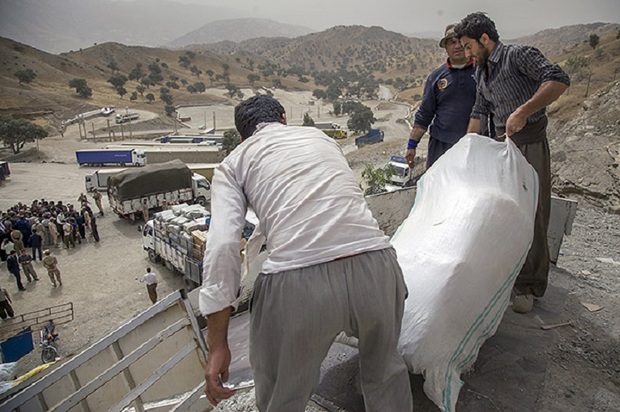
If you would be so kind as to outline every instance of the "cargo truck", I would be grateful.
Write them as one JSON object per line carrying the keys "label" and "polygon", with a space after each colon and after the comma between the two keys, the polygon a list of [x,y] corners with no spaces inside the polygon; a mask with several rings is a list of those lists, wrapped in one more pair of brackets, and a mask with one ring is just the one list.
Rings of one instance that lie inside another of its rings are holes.
{"label": "cargo truck", "polygon": [[211,196],[211,189],[209,181],[202,176],[194,173],[181,161],[176,160],[170,162],[146,166],[139,169],[128,169],[109,177],[107,191],[111,209],[120,217],[127,217],[133,220],[142,215],[145,203],[149,212],[158,212],[165,206],[186,203],[197,203],[204,206],[210,202]]}
{"label": "cargo truck", "polygon": [[121,124],[132,120],[136,120],[140,117],[138,113],[128,113],[126,114],[117,114],[115,118],[115,120],[117,124]]}
{"label": "cargo truck", "polygon": [[409,186],[413,183],[413,170],[410,169],[406,158],[401,156],[391,156],[390,160],[386,166],[390,172],[390,182],[395,185],[404,187]]}
{"label": "cargo truck", "polygon": [[384,132],[378,129],[370,129],[366,134],[355,139],[355,143],[358,148],[366,145],[378,143],[383,142],[384,138]]}
{"label": "cargo truck", "polygon": [[10,172],[9,163],[6,161],[0,161],[0,181],[4,180],[10,176]]}
{"label": "cargo truck", "polygon": [[85,165],[90,166],[121,165],[119,166],[144,166],[147,161],[144,150],[131,148],[125,149],[95,149],[77,150],[76,155],[77,163],[81,166]]}
{"label": "cargo truck", "polygon": [[221,162],[224,158],[226,153],[217,146],[212,146],[192,145],[191,147],[183,148],[172,148],[168,149],[164,147],[145,147],[143,148],[146,158],[148,164],[151,164],[167,162],[176,159],[186,163],[216,163]]}
{"label": "cargo truck", "polygon": [[96,187],[99,191],[107,191],[107,181],[109,177],[116,174],[126,170],[126,168],[110,168],[108,169],[101,169],[85,175],[85,187],[87,192],[91,192]]}
{"label": "cargo truck", "polygon": [[[183,275],[185,288],[191,290],[201,285],[202,281],[203,258],[207,241],[208,231],[211,216],[209,211],[199,205],[192,205],[183,204],[173,206],[168,210],[155,213],[154,218],[148,221],[142,229],[142,245],[152,263],[161,263],[174,272]],[[240,235],[240,249],[245,242],[241,242],[242,237],[247,240],[253,232],[257,222],[255,214],[250,211],[246,216],[246,222]]]}

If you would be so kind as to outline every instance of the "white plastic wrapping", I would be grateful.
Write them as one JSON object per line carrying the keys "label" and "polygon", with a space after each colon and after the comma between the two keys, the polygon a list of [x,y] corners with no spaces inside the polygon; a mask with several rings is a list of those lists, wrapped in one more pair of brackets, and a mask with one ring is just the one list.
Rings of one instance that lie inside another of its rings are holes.
{"label": "white plastic wrapping", "polygon": [[406,302],[399,348],[411,372],[425,376],[424,391],[444,411],[454,411],[461,385],[460,374],[473,364],[484,341],[495,333],[509,302],[513,283],[525,259],[532,240],[538,190],[537,174],[510,140],[501,143],[475,134],[468,134],[434,164],[419,182],[414,208],[392,239],[409,291],[409,296]]}

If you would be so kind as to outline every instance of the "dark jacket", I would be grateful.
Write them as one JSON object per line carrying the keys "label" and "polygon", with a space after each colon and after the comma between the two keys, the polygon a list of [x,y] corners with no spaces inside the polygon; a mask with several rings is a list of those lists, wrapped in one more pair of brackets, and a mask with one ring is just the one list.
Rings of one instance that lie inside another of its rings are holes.
{"label": "dark jacket", "polygon": [[12,255],[8,257],[7,258],[7,267],[8,271],[15,275],[19,275],[20,274],[20,270],[17,256],[16,255]]}

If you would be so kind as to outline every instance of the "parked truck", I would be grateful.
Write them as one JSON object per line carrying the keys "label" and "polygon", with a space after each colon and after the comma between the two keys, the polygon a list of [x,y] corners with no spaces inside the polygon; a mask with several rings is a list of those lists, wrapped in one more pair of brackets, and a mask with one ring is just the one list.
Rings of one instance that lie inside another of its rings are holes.
{"label": "parked truck", "polygon": [[100,169],[93,172],[85,175],[85,187],[87,192],[91,192],[95,187],[100,191],[107,191],[107,182],[109,177],[116,174],[126,170],[126,168],[108,168],[104,169]]}
{"label": "parked truck", "polygon": [[405,187],[406,186],[410,186],[413,182],[413,170],[409,168],[409,166],[406,158],[401,156],[391,156],[390,160],[386,166],[386,167],[390,173],[390,182],[394,185]]}
{"label": "parked truck", "polygon": [[132,120],[136,120],[140,117],[138,113],[134,113],[120,114],[120,113],[116,115],[115,120],[117,124],[121,124]]}
{"label": "parked truck", "polygon": [[2,181],[9,177],[11,173],[10,172],[9,162],[7,161],[0,161],[0,181]]}
{"label": "parked truck", "polygon": [[81,166],[85,165],[90,166],[121,165],[119,166],[144,166],[147,161],[144,150],[132,148],[128,148],[124,149],[93,149],[77,150],[76,155],[77,163]]}
{"label": "parked truck", "polygon": [[[206,246],[211,215],[205,208],[199,205],[192,205],[183,204],[173,206],[168,210],[155,213],[154,217],[145,224],[142,230],[142,245],[152,262],[165,264],[168,269],[183,275],[185,289],[192,290],[202,284],[202,262]],[[248,212],[245,225],[240,235],[240,251],[242,243],[241,238],[248,239],[258,223],[253,212]]]}
{"label": "parked truck", "polygon": [[173,206],[171,209],[155,213],[154,217],[145,224],[142,231],[142,244],[151,261],[165,264],[167,268],[183,275],[185,287],[190,290],[200,285],[202,280],[202,260],[206,244],[208,225],[210,218],[210,213],[203,206],[182,204]]}
{"label": "parked truck", "polygon": [[164,206],[185,203],[197,203],[204,206],[211,200],[211,187],[209,181],[202,176],[194,173],[181,161],[176,160],[167,163],[148,165],[139,169],[129,169],[111,176],[108,180],[108,187],[107,191],[111,209],[121,217],[128,217],[134,220],[139,216],[143,216],[143,209],[145,202],[149,212],[161,210]]}
{"label": "parked truck", "polygon": [[370,129],[366,134],[355,139],[355,143],[358,148],[366,145],[378,143],[383,142],[384,138],[384,132],[378,129]]}

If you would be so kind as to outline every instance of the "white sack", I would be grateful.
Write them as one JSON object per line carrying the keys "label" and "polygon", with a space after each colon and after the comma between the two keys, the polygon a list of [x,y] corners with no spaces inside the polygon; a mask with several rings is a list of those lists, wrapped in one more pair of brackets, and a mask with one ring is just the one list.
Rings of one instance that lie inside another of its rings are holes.
{"label": "white sack", "polygon": [[537,174],[511,141],[499,142],[474,134],[468,134],[434,164],[419,182],[415,203],[408,218],[402,224],[392,239],[410,293],[406,302],[399,348],[411,373],[423,374],[425,378],[424,389],[427,396],[437,404],[442,411],[454,411],[461,385],[460,374],[473,364],[484,341],[495,333],[507,306],[514,281],[525,259],[532,241],[538,190]]}

